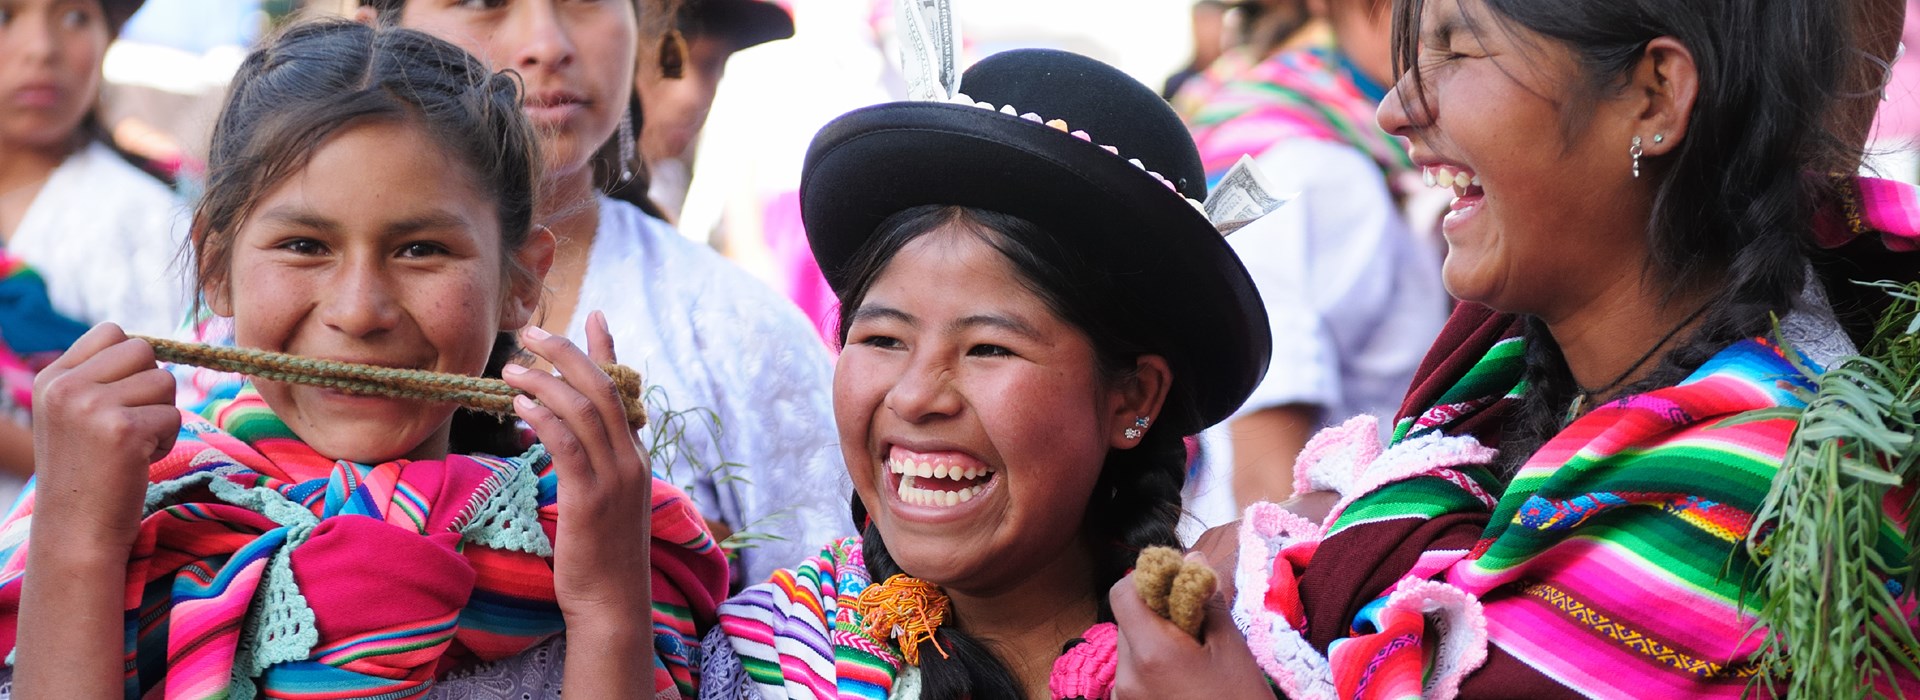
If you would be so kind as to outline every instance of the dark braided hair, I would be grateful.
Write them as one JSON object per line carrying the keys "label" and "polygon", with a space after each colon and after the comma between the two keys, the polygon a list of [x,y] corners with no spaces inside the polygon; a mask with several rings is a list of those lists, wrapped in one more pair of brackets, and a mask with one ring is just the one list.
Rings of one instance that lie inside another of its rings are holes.
{"label": "dark braided hair", "polygon": [[[1567,109],[1570,128],[1591,111],[1580,107],[1622,94],[1652,39],[1672,36],[1691,52],[1699,72],[1699,89],[1685,137],[1674,152],[1647,161],[1655,189],[1652,216],[1646,227],[1647,275],[1668,281],[1667,300],[1713,289],[1696,330],[1664,355],[1649,377],[1623,389],[1623,395],[1676,384],[1732,342],[1769,333],[1772,314],[1785,315],[1806,282],[1807,249],[1814,212],[1833,195],[1830,178],[1809,175],[1829,162],[1857,162],[1858,145],[1842,143],[1828,127],[1835,112],[1850,100],[1837,89],[1862,56],[1850,50],[1850,3],[1833,0],[1572,0],[1544,3],[1527,0],[1483,0],[1494,22],[1468,22],[1477,31],[1527,31],[1569,47],[1587,81],[1571,87],[1573,98]],[[1562,428],[1565,412],[1579,390],[1544,322],[1530,316],[1525,324],[1528,394],[1510,428],[1503,460],[1514,466]],[[1420,102],[1427,101],[1417,59],[1422,0],[1395,0],[1395,70],[1408,76]]]}
{"label": "dark braided hair", "polygon": [[[1164,344],[1148,334],[1145,324],[1128,323],[1124,314],[1134,293],[1035,224],[1007,214],[966,207],[929,205],[903,210],[886,219],[853,258],[847,284],[841,293],[840,340],[843,345],[855,310],[896,253],[912,240],[934,231],[956,226],[971,231],[1009,259],[1025,286],[1061,318],[1089,336],[1102,377],[1115,383],[1130,377],[1138,359]],[[1141,548],[1154,545],[1179,547],[1177,534],[1187,454],[1182,435],[1150,428],[1133,449],[1110,450],[1086,506],[1083,536],[1094,548],[1095,570],[1088,572],[1093,591],[1105,591],[1131,569]],[[923,696],[932,700],[1019,698],[1024,695],[1010,671],[989,645],[947,623],[920,650]],[[863,528],[865,562],[875,582],[903,572],[890,555],[878,529],[866,523],[864,508],[855,494],[855,522]],[[1196,418],[1197,409],[1182,398],[1187,392],[1171,392],[1160,416],[1163,424],[1171,414]],[[1103,595],[1097,600],[1101,620],[1111,620]],[[1176,365],[1173,377],[1183,376]]]}

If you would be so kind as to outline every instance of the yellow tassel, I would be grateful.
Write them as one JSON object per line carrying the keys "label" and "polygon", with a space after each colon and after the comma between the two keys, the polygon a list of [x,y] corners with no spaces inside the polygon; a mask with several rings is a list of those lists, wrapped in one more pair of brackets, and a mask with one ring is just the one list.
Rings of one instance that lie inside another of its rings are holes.
{"label": "yellow tassel", "polygon": [[[862,590],[855,603],[855,610],[863,619],[866,633],[873,638],[893,637],[898,643],[902,657],[908,665],[919,666],[919,642],[933,640],[934,634],[944,621],[949,602],[943,592],[933,584],[901,574],[897,574],[878,585],[871,585]],[[934,647],[945,659],[948,655],[935,640]]]}

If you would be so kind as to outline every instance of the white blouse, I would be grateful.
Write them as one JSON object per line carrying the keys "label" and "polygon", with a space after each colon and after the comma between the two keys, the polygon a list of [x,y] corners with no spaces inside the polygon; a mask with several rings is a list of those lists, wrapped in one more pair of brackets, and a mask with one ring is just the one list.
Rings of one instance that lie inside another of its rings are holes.
{"label": "white blouse", "polygon": [[112,321],[134,334],[167,335],[181,322],[191,296],[182,249],[188,230],[185,208],[162,182],[134,167],[105,145],[96,141],[67,158],[50,176],[36,196],[6,246],[9,254],[35,268],[45,280],[51,302],[59,313],[88,324]]}
{"label": "white blouse", "polygon": [[640,371],[646,385],[658,387],[647,398],[650,420],[641,437],[649,447],[663,431],[681,436],[680,449],[654,465],[657,474],[686,490],[703,514],[741,531],[774,536],[739,552],[734,579],[750,584],[765,580],[776,569],[794,566],[824,543],[853,533],[848,497],[852,488],[840,453],[831,404],[831,361],[818,336],[793,304],[714,251],[680,236],[670,225],[626,203],[603,197],[600,201],[600,221],[567,337],[584,344],[586,316],[595,309],[605,313],[620,361]]}

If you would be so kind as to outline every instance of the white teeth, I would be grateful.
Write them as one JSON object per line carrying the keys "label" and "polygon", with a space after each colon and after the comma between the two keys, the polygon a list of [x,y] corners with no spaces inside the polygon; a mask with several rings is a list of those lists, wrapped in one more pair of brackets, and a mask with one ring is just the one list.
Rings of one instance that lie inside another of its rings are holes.
{"label": "white teeth", "polygon": [[1425,168],[1422,172],[1424,184],[1429,187],[1435,187],[1437,184],[1436,176],[1432,168]]}
{"label": "white teeth", "polygon": [[1473,186],[1481,186],[1481,181],[1480,177],[1476,173],[1471,179],[1470,184]]}
{"label": "white teeth", "polygon": [[933,477],[944,479],[948,477],[949,471],[947,466],[943,464],[937,465],[933,468]]}

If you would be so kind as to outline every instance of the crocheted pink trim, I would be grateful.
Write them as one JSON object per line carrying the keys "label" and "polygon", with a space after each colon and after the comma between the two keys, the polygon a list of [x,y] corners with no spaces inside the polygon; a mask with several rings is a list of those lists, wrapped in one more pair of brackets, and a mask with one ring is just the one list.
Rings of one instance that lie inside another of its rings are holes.
{"label": "crocheted pink trim", "polygon": [[1341,497],[1327,515],[1326,523],[1334,523],[1355,500],[1390,484],[1423,476],[1440,476],[1461,487],[1490,506],[1493,502],[1488,494],[1453,468],[1462,466],[1491,464],[1498,454],[1497,450],[1484,446],[1471,436],[1449,436],[1436,433],[1429,433],[1402,442],[1389,449],[1361,471],[1341,492]]}
{"label": "crocheted pink trim", "polygon": [[1379,457],[1382,450],[1379,439],[1378,419],[1370,415],[1362,414],[1353,417],[1341,424],[1320,430],[1311,437],[1296,458],[1294,493],[1300,494],[1318,490],[1345,492],[1345,487],[1369,464]]}
{"label": "crocheted pink trim", "polygon": [[1318,540],[1324,533],[1324,527],[1288,510],[1275,503],[1262,501],[1250,505],[1243,513],[1241,540],[1246,543],[1249,531],[1262,540],[1282,537],[1298,540]]}
{"label": "crocheted pink trim", "polygon": [[1117,673],[1117,627],[1112,623],[1099,623],[1081,636],[1085,641],[1070,648],[1055,661],[1049,680],[1049,689],[1056,700],[1071,698],[1086,698],[1090,700],[1105,700],[1112,693]]}
{"label": "crocheted pink trim", "polygon": [[1385,608],[1416,613],[1425,618],[1438,647],[1430,651],[1431,666],[1428,671],[1422,694],[1425,699],[1448,700],[1457,696],[1463,679],[1484,664],[1487,654],[1487,623],[1481,603],[1472,595],[1446,582],[1405,578],[1397,584],[1385,603]]}
{"label": "crocheted pink trim", "polygon": [[1294,629],[1283,616],[1266,608],[1264,601],[1270,582],[1272,568],[1285,547],[1298,541],[1319,540],[1320,527],[1272,503],[1261,502],[1248,507],[1239,536],[1239,556],[1235,572],[1236,592],[1232,613],[1236,625],[1244,634],[1259,666],[1290,699],[1305,700],[1335,697],[1330,666],[1326,658],[1312,649],[1299,630]]}

